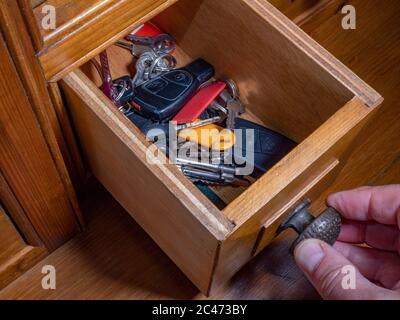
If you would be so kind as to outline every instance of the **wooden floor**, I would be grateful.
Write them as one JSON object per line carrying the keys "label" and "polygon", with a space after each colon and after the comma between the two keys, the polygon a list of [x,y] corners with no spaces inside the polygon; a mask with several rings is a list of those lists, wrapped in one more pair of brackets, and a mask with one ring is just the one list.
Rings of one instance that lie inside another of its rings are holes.
{"label": "wooden floor", "polygon": [[[101,187],[95,186],[95,197],[89,198],[84,206],[89,225],[88,230],[59,249],[1,292],[0,299],[200,299],[204,298],[190,282],[116,202]],[[400,4],[398,0],[348,0],[357,7],[358,27],[356,31],[345,31],[340,28],[341,12],[334,9],[331,17],[320,16],[317,29],[309,22],[301,27],[382,94],[386,100],[377,117],[368,126],[361,136],[359,145],[354,151],[350,161],[338,180],[328,192],[363,185],[400,183]],[[318,299],[317,295],[294,264],[287,252],[292,239],[291,233],[282,236],[233,278],[230,283],[212,298],[217,299]],[[54,292],[41,289],[41,268],[47,264],[53,264],[57,270],[57,288]],[[337,32],[328,32],[328,27],[333,21],[338,24]]]}
{"label": "wooden floor", "polygon": [[[89,221],[89,229],[59,249],[1,292],[0,299],[185,299],[204,298],[192,284],[147,235],[110,196],[101,187],[96,187],[96,197],[92,197],[83,207]],[[233,281],[235,290],[227,290],[222,296],[232,298],[270,298],[277,297],[284,298],[289,295],[295,298],[309,296],[310,289],[292,292],[292,287],[309,288],[306,282],[285,253],[278,262],[276,258],[282,251],[286,252],[289,241],[278,241],[258,259],[235,277]],[[57,288],[54,292],[41,289],[42,267],[49,264],[55,266],[57,271]],[[260,274],[269,276],[260,282]]]}

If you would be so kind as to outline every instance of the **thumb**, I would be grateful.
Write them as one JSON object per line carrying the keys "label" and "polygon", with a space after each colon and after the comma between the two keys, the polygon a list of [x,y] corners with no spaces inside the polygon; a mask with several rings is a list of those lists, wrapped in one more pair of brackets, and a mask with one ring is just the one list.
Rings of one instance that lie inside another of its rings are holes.
{"label": "thumb", "polygon": [[[313,239],[301,242],[295,249],[295,258],[296,262],[319,293],[324,299],[335,300],[367,300],[372,299],[387,298],[388,291],[373,284],[360,274],[360,272],[353,266],[351,262],[333,248],[324,242]],[[349,277],[353,277],[350,281],[355,285],[349,287]]]}

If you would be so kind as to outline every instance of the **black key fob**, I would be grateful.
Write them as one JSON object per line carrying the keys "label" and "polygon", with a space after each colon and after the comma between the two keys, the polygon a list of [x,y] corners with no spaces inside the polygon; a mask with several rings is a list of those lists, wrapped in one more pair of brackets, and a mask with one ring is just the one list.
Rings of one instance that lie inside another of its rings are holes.
{"label": "black key fob", "polygon": [[198,59],[182,69],[173,70],[153,79],[134,89],[134,93],[133,102],[135,107],[142,115],[155,121],[159,121],[163,122],[168,121],[176,115],[187,103],[194,95],[202,84],[212,78],[215,72],[214,67],[202,59]]}
{"label": "black key fob", "polygon": [[212,202],[213,202],[216,207],[221,210],[222,210],[227,206],[225,202],[207,185],[202,183],[195,183],[196,187]]}
{"label": "black key fob", "polygon": [[[140,115],[135,112],[130,112],[132,113],[127,114],[128,119],[133,123],[140,129],[142,133],[152,140],[156,135],[165,136],[167,139],[169,136],[169,123],[165,123],[155,122],[141,115]],[[150,131],[151,135],[149,136]]]}
{"label": "black key fob", "polygon": [[242,130],[241,141],[237,141],[234,147],[235,155],[240,157],[245,160],[250,158],[246,156],[246,149],[247,143],[251,143],[253,141],[247,141],[246,130],[254,130],[254,170],[253,177],[258,178],[265,173],[288,154],[293,149],[298,145],[295,142],[281,134],[252,122],[237,117],[235,124],[235,130]]}

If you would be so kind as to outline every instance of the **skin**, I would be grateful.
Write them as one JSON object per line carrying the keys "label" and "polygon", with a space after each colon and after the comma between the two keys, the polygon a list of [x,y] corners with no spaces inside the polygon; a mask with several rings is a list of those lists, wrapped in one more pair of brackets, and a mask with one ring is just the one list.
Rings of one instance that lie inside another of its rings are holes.
{"label": "skin", "polygon": [[[299,244],[295,251],[295,258],[297,263],[323,298],[331,300],[400,300],[400,185],[376,187],[364,187],[354,190],[337,193],[328,198],[328,205],[339,211],[343,218],[343,227],[338,242],[332,247],[318,240],[306,240]],[[342,282],[345,275],[342,272],[344,266],[353,266],[356,270],[356,290],[343,290]]]}

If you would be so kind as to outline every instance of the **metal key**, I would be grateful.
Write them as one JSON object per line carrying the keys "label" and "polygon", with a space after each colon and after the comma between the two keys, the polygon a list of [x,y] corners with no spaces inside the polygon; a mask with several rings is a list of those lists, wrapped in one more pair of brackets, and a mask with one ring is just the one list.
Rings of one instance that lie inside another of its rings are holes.
{"label": "metal key", "polygon": [[238,99],[234,99],[234,100],[228,102],[227,107],[228,111],[227,124],[227,128],[234,131],[235,127],[236,119],[242,114],[246,112],[246,108],[244,104]]}
{"label": "metal key", "polygon": [[171,36],[167,34],[162,34],[152,37],[143,37],[132,35],[128,35],[126,38],[134,43],[132,51],[134,54],[139,55],[143,52],[149,49],[155,51],[158,55],[163,54],[168,54],[172,52],[176,48],[175,39]]}
{"label": "metal key", "polygon": [[215,117],[203,120],[198,121],[196,122],[179,125],[176,126],[176,129],[178,132],[185,129],[194,129],[199,128],[204,126],[221,122],[223,118],[221,116],[217,116]]}
{"label": "metal key", "polygon": [[144,52],[137,61],[136,66],[136,73],[133,79],[132,78],[132,83],[134,88],[141,85],[142,84],[149,80],[150,80],[150,69],[151,65],[154,61],[156,58],[155,54],[151,52]]}
{"label": "metal key", "polygon": [[[132,43],[124,41],[117,41],[116,45],[131,51],[132,55],[137,58],[143,53],[152,50],[158,55],[167,54],[171,53],[176,47],[174,39],[168,35],[165,34],[154,37],[142,37],[128,36],[127,39],[132,39]],[[133,39],[138,39],[134,41]]]}
{"label": "metal key", "polygon": [[225,174],[220,172],[212,172],[190,167],[184,167],[181,167],[181,171],[189,178],[194,182],[197,183],[199,182],[208,185],[225,185],[229,184],[235,186],[248,187],[250,183],[249,181],[243,178]]}
{"label": "metal key", "polygon": [[132,81],[134,87],[139,86],[144,83],[158,76],[162,73],[172,70],[176,67],[177,63],[176,59],[171,55],[167,53],[159,52],[150,48],[141,53],[139,56],[135,53],[135,45],[127,43],[122,41],[118,41],[117,45],[121,47],[129,50],[132,52],[133,56],[138,58],[136,65],[136,74]]}
{"label": "metal key", "polygon": [[240,169],[230,165],[208,163],[204,162],[199,162],[198,160],[189,158],[185,159],[181,158],[177,158],[176,163],[181,169],[184,174],[196,182],[202,182],[208,184],[231,184],[237,186],[247,186],[251,183],[242,177],[239,177]]}
{"label": "metal key", "polygon": [[220,95],[221,100],[225,103],[224,107],[228,110],[227,121],[227,128],[233,130],[235,129],[235,123],[237,118],[242,114],[246,112],[246,107],[241,101],[239,97],[239,90],[237,86],[233,80],[225,80],[227,87]]}
{"label": "metal key", "polygon": [[122,48],[129,50],[131,53],[135,58],[139,58],[139,54],[138,56],[135,50],[135,46],[131,43],[130,43],[123,41],[118,41],[114,44]]}

